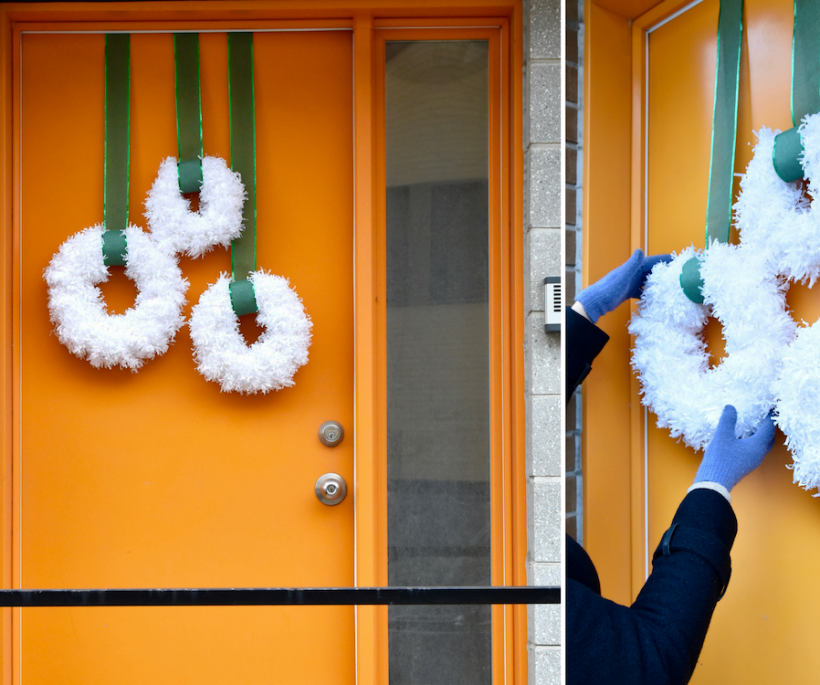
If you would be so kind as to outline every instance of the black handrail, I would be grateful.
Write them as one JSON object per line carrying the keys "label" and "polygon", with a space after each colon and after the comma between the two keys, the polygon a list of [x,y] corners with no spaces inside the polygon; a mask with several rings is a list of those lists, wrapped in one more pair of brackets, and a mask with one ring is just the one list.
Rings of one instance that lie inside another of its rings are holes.
{"label": "black handrail", "polygon": [[283,606],[423,605],[560,604],[562,590],[558,587],[509,586],[505,587],[380,587],[358,588],[242,588],[118,589],[26,589],[0,590],[0,607],[70,607],[93,606]]}

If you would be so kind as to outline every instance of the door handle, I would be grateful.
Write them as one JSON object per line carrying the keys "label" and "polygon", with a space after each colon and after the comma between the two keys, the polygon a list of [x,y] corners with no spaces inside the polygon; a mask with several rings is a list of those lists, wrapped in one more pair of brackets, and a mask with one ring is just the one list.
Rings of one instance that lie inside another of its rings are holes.
{"label": "door handle", "polygon": [[340,503],[345,499],[347,492],[347,486],[345,481],[340,475],[333,473],[326,473],[317,480],[315,486],[315,493],[318,499],[324,504],[330,506],[334,506]]}

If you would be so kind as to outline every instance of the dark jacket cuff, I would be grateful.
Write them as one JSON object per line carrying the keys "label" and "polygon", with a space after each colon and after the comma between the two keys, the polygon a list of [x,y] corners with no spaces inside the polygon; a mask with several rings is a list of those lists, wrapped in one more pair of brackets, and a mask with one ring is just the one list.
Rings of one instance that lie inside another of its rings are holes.
{"label": "dark jacket cuff", "polygon": [[566,371],[566,384],[567,400],[590,372],[592,362],[609,340],[609,336],[583,316],[575,311],[568,307],[566,311],[567,348]]}

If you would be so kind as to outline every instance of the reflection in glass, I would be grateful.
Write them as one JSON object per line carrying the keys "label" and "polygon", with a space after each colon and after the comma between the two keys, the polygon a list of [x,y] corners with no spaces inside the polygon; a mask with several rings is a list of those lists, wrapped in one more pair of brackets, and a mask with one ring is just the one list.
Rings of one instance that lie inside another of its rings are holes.
{"label": "reflection in glass", "polygon": [[[386,55],[388,522],[388,579],[390,585],[490,585],[489,293],[488,286],[488,46],[486,41],[431,41],[427,42],[387,42]],[[392,685],[481,685],[491,683],[491,611],[489,606],[393,607],[389,609],[389,680]]]}

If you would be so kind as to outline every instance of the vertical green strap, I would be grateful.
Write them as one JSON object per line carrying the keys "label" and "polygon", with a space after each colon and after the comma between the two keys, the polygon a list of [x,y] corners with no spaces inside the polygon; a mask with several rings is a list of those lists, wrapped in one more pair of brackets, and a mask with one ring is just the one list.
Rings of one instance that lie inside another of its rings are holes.
{"label": "vertical green strap", "polygon": [[130,34],[106,34],[105,57],[105,145],[104,220],[106,231],[103,236],[103,246],[104,260],[107,265],[125,264],[125,241],[124,232],[128,224],[130,100]]}
{"label": "vertical green strap", "polygon": [[793,128],[779,134],[775,137],[773,152],[773,164],[776,172],[781,179],[788,182],[803,178],[803,169],[799,158],[804,149],[798,129],[804,116],[820,112],[820,3],[816,0],[794,0],[794,23],[792,61],[791,107]]}
{"label": "vertical green strap", "polygon": [[244,228],[241,237],[232,242],[232,272],[234,281],[247,280],[249,274],[256,270],[256,185],[255,130],[253,75],[253,34],[248,32],[228,34],[231,138],[231,158],[233,170],[239,173],[248,196],[243,209]]}
{"label": "vertical green strap", "polygon": [[[741,46],[743,0],[721,0],[717,44],[717,60],[708,199],[707,203],[706,248],[713,241],[728,242],[730,236],[737,122],[737,111]],[[680,280],[684,292],[691,301],[698,303],[704,302],[701,290],[703,283],[699,271],[699,260],[693,258],[683,266]]]}
{"label": "vertical green strap", "polygon": [[737,114],[742,27],[743,0],[722,0],[719,19],[716,79],[711,150],[711,159],[707,213],[706,242],[707,247],[712,241],[728,242],[730,233],[733,198],[732,193],[736,144]]}
{"label": "vertical green strap", "polygon": [[178,169],[180,192],[185,193],[199,192],[202,182],[202,129],[199,62],[199,35],[195,33],[176,33],[174,37],[176,76],[176,103],[179,155]]}
{"label": "vertical green strap", "polygon": [[820,2],[816,0],[795,0],[795,17],[792,59],[792,81],[791,104],[793,126],[799,126],[804,116],[820,111]]}

